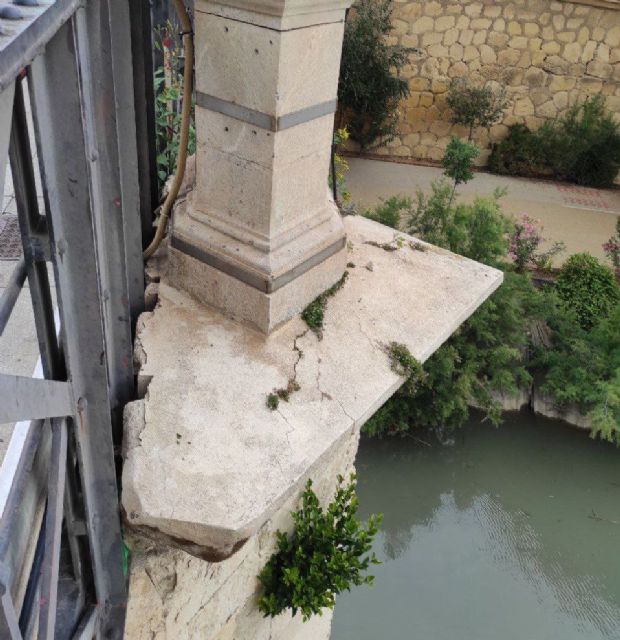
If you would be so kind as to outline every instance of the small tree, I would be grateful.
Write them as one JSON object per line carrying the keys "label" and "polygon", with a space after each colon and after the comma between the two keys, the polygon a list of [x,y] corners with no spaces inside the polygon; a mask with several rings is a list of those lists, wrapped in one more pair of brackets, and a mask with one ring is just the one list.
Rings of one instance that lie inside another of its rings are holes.
{"label": "small tree", "polygon": [[452,123],[464,125],[469,128],[468,141],[472,140],[474,130],[478,127],[488,128],[503,118],[504,112],[510,103],[506,96],[505,88],[494,90],[490,85],[478,86],[470,85],[465,79],[456,79],[451,85],[447,97],[447,102],[452,112]]}
{"label": "small tree", "polygon": [[479,149],[474,145],[470,143],[462,141],[459,138],[452,136],[445,153],[442,163],[445,170],[444,174],[453,180],[453,187],[449,205],[451,204],[455,194],[458,185],[472,180],[474,176],[472,169],[473,162],[479,154]]}
{"label": "small tree", "polygon": [[395,135],[398,118],[397,108],[400,101],[409,95],[408,83],[399,77],[399,71],[408,61],[409,54],[414,50],[397,45],[388,45],[386,38],[393,28],[391,24],[392,0],[359,0],[351,11],[345,27],[338,93],[339,107],[339,127],[347,126],[351,139],[359,143],[362,149],[391,140]]}

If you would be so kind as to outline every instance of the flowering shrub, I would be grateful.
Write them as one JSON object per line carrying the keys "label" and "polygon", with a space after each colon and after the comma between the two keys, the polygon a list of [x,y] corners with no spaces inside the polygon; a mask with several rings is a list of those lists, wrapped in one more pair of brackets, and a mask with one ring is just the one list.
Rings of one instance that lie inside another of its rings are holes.
{"label": "flowering shrub", "polygon": [[612,263],[617,277],[620,277],[620,217],[616,223],[616,232],[607,242],[603,244],[603,250]]}
{"label": "flowering shrub", "polygon": [[539,252],[538,248],[546,239],[541,236],[542,227],[538,228],[539,222],[527,215],[523,215],[520,220],[515,223],[513,232],[510,238],[509,250],[508,255],[515,263],[518,272],[523,273],[527,267],[534,267],[545,270],[550,267],[552,258],[566,248],[563,242],[555,242],[546,252]]}

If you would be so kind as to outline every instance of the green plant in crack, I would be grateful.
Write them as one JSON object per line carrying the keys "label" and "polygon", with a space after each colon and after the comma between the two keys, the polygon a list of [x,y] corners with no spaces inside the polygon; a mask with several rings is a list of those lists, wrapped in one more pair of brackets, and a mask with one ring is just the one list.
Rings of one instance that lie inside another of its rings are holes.
{"label": "green plant in crack", "polygon": [[291,534],[277,531],[277,549],[258,576],[264,590],[258,605],[265,617],[275,617],[289,608],[294,616],[300,611],[304,621],[326,608],[333,609],[336,595],[356,585],[372,584],[374,576],[364,575],[370,566],[379,562],[371,549],[374,538],[378,532],[382,516],[371,516],[365,526],[357,519],[358,503],[355,476],[351,475],[350,482],[346,485],[343,476],[338,476],[338,484],[333,501],[324,510],[312,487],[312,481],[308,480],[303,494],[301,507],[291,514],[295,528]]}
{"label": "green plant in crack", "polygon": [[321,339],[324,322],[325,311],[329,298],[333,297],[344,285],[349,274],[346,270],[340,280],[333,285],[321,294],[304,309],[301,316],[309,328]]}
{"label": "green plant in crack", "polygon": [[300,387],[295,378],[291,378],[288,382],[287,386],[282,388],[274,389],[274,391],[267,396],[267,407],[273,411],[275,411],[279,406],[280,400],[287,402],[290,400],[290,396],[297,391],[299,391]]}
{"label": "green plant in crack", "polygon": [[409,392],[414,392],[419,383],[424,379],[425,375],[422,365],[411,353],[405,344],[395,342],[391,342],[387,347],[387,352],[390,359],[391,367],[392,371],[407,379],[404,386]]}

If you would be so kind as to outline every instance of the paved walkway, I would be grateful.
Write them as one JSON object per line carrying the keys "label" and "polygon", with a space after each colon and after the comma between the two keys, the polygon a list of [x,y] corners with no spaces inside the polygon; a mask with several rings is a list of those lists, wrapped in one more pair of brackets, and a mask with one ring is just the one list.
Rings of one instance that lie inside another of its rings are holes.
{"label": "paved walkway", "polygon": [[[508,193],[502,200],[504,212],[517,217],[525,213],[540,220],[544,228],[543,235],[551,241],[564,241],[568,250],[559,257],[560,261],[572,253],[587,251],[601,259],[605,258],[601,245],[613,234],[617,218],[620,214],[620,189],[601,190],[548,181],[498,176],[481,172],[469,183],[460,187],[458,191],[462,199],[470,200],[477,196],[488,196],[498,187],[508,187]],[[350,170],[346,180],[354,201],[367,208],[383,198],[398,194],[414,195],[418,189],[428,192],[430,183],[441,176],[443,171],[439,168],[355,158],[348,158]]]}
{"label": "paved walkway", "polygon": [[[25,376],[31,376],[37,364],[39,352],[29,288],[26,282],[20,294],[8,324],[3,334],[0,338],[0,373]],[[0,198],[0,224],[3,216],[14,216],[17,212],[10,169],[6,168],[4,191]],[[5,288],[16,264],[16,260],[6,260],[0,259],[0,297]],[[0,463],[3,461],[14,425],[10,424],[0,424]],[[53,272],[50,264],[48,270],[50,281],[53,285]],[[40,183],[38,172],[36,174],[37,188],[40,195]],[[43,200],[39,195],[39,206],[43,207]],[[32,143],[32,150],[36,148]]]}

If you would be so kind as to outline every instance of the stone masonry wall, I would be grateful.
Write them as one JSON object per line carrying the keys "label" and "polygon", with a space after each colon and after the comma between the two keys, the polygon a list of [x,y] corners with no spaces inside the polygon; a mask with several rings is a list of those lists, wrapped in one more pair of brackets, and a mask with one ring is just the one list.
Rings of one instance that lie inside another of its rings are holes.
{"label": "stone masonry wall", "polygon": [[478,164],[486,164],[492,143],[499,141],[507,134],[509,124],[522,123],[536,129],[545,120],[561,114],[572,104],[588,95],[603,93],[607,98],[607,108],[620,115],[620,3],[610,0],[598,6],[555,0],[430,0],[394,0],[392,42],[421,49],[404,69],[411,91],[410,97],[402,103],[399,135],[384,147],[376,150],[377,154],[434,161],[440,160],[451,134],[466,136],[464,128],[451,125],[445,95],[453,78],[466,77],[475,82],[490,82],[506,86],[511,103],[503,121],[487,131],[478,129],[475,142],[483,149]]}

